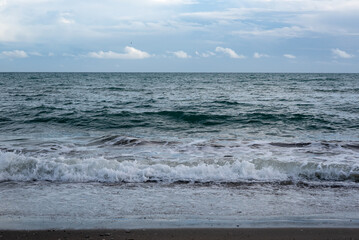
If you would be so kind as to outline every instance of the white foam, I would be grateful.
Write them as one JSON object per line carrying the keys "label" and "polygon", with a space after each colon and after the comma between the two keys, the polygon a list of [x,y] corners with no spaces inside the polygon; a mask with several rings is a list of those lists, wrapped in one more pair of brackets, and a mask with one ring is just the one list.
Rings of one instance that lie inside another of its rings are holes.
{"label": "white foam", "polygon": [[55,158],[47,158],[33,157],[10,152],[0,152],[0,181],[30,181],[34,180],[45,181],[78,182],[138,182],[155,181],[174,182],[178,181],[201,182],[222,182],[265,181],[284,181],[289,179],[294,180],[308,179],[313,180],[326,180],[337,181],[350,180],[351,176],[355,176],[359,175],[358,167],[345,165],[331,164],[319,164],[311,162],[306,163],[271,161],[254,161],[236,160],[224,162],[214,162],[178,163],[180,162],[160,163],[157,161],[132,161],[126,160],[122,161],[100,157],[80,159],[59,156]]}

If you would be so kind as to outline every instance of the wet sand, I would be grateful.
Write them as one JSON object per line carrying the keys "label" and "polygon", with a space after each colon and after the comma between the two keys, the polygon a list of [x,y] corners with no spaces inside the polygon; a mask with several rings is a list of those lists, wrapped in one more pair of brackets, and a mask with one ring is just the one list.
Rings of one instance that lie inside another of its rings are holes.
{"label": "wet sand", "polygon": [[359,228],[249,228],[227,229],[219,229],[215,228],[207,229],[198,229],[147,229],[125,230],[47,230],[35,231],[15,230],[0,230],[0,240],[24,239],[35,240],[78,240],[83,239],[104,240],[113,240],[117,239],[130,240],[142,240],[146,239],[151,240],[181,240],[185,239],[198,240],[217,240],[222,239],[229,240],[233,239],[256,240],[282,239],[309,240],[314,239],[319,240],[323,239],[327,240],[331,239],[352,240],[359,239]]}

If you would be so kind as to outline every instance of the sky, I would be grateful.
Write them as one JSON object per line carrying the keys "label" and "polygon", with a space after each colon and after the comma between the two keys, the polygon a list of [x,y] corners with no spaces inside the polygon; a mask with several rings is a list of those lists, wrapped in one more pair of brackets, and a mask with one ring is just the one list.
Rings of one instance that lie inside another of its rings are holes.
{"label": "sky", "polygon": [[35,71],[78,72],[177,72],[359,72],[359,0],[167,0],[0,0],[0,72],[19,71],[31,72]]}

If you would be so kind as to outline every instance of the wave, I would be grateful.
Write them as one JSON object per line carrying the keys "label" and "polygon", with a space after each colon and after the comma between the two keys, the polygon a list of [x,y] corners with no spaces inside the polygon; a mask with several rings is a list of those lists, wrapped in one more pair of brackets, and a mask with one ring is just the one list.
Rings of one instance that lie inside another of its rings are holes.
{"label": "wave", "polygon": [[[263,142],[259,143],[260,142],[246,143],[240,142],[236,139],[226,139],[223,144],[217,142],[221,140],[214,140],[209,141],[201,141],[197,142],[195,141],[189,144],[195,147],[201,148],[205,147],[218,148],[237,148],[246,145],[251,148],[264,148],[269,145],[270,146],[284,148],[296,148],[309,149],[314,146],[317,150],[322,149],[349,149],[354,151],[359,150],[359,143],[357,142],[326,141],[316,142],[271,142],[267,143]],[[182,144],[178,141],[162,140],[151,140],[127,136],[119,135],[106,135],[99,137],[92,140],[86,146],[96,146],[100,147],[105,146],[128,146],[133,147],[147,145],[156,145],[169,146],[176,145],[180,146]]]}
{"label": "wave", "polygon": [[9,118],[4,117],[0,117],[0,123],[3,122],[11,122],[11,119]]}
{"label": "wave", "polygon": [[144,114],[148,115],[163,116],[168,117],[177,121],[181,121],[189,123],[196,123],[206,125],[211,125],[220,124],[231,118],[233,116],[227,115],[213,114],[203,113],[179,111],[160,111],[158,112],[147,112]]}
{"label": "wave", "polygon": [[81,159],[61,157],[53,158],[47,157],[33,157],[11,152],[0,152],[0,182],[7,181],[44,181],[67,182],[90,182],[125,183],[166,182],[166,183],[181,182],[212,183],[232,183],[255,182],[281,182],[285,181],[298,182],[346,182],[359,183],[359,165],[354,166],[342,163],[290,162],[283,162],[275,160],[269,161],[263,161],[258,159],[250,161],[242,160],[220,161],[209,162],[201,161],[190,163],[184,163],[169,161],[163,161],[159,162],[151,161],[124,160],[114,159],[107,159],[103,157],[97,157]]}
{"label": "wave", "polygon": [[289,147],[287,148],[294,147],[300,147],[298,148],[305,147],[311,145],[311,143],[309,142],[292,143],[290,143],[276,142],[272,142],[271,144],[270,142],[270,145],[280,147]]}
{"label": "wave", "polygon": [[148,140],[132,137],[117,135],[107,135],[95,139],[86,145],[91,146],[99,146],[99,147],[111,145],[109,146],[125,146],[132,147],[146,145],[171,145],[176,143],[178,143],[174,141],[154,140]]}
{"label": "wave", "polygon": [[[42,107],[37,110],[33,110],[32,114],[27,114],[26,119],[16,118],[11,119],[7,118],[1,118],[0,122],[10,121],[15,124],[21,124],[25,123],[30,125],[47,123],[61,125],[74,126],[82,128],[96,129],[131,128],[139,127],[158,128],[173,128],[186,129],[195,127],[210,127],[219,128],[224,126],[229,127],[249,127],[272,126],[276,127],[289,128],[293,127],[300,130],[335,130],[352,128],[357,129],[359,121],[336,118],[332,116],[295,113],[288,113],[288,114],[268,112],[251,112],[231,111],[231,113],[216,114],[212,112],[221,112],[221,109],[215,109],[211,112],[191,111],[170,110],[164,111],[152,111],[136,112],[130,111],[110,112],[106,109],[102,109],[85,112],[77,111],[67,111],[59,109],[45,108]],[[152,106],[141,106],[140,108],[148,109]]]}
{"label": "wave", "polygon": [[224,100],[216,100],[214,101],[213,102],[213,103],[226,106],[227,104],[228,106],[235,105],[251,106],[252,106],[252,104],[246,103],[241,103],[236,101]]}

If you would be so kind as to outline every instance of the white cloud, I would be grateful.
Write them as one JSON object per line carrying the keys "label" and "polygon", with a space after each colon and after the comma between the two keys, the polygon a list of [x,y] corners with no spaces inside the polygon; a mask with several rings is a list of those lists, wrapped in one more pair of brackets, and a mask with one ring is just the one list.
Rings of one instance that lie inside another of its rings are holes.
{"label": "white cloud", "polygon": [[233,31],[232,33],[237,35],[246,36],[272,37],[289,38],[290,38],[302,36],[306,33],[311,32],[311,30],[310,29],[306,29],[302,27],[294,26],[290,26],[292,27],[273,28],[264,30],[255,28],[253,29],[247,30]]}
{"label": "white cloud", "polygon": [[241,58],[245,58],[245,56],[243,55],[239,55],[233,50],[229,48],[217,47],[216,47],[215,51],[217,52],[221,52],[227,55],[231,58],[237,58],[237,59]]}
{"label": "white cloud", "polygon": [[334,57],[347,58],[352,58],[355,56],[353,55],[352,55],[344,51],[337,48],[335,49],[330,50],[332,51],[332,53],[336,56]]}
{"label": "white cloud", "polygon": [[[292,13],[300,13],[317,12],[321,13],[326,12],[349,11],[359,9],[359,2],[356,0],[244,0],[240,1],[234,1],[230,4],[225,6],[230,6],[223,10],[194,12],[184,13],[183,16],[188,16],[209,19],[237,19],[251,17],[255,14],[259,13],[265,17],[267,17],[262,14],[269,13],[281,13],[285,12]],[[227,1],[218,1],[224,3]]]}
{"label": "white cloud", "polygon": [[197,2],[189,0],[150,0],[149,2],[157,4],[171,5],[178,4],[196,4]]}
{"label": "white cloud", "polygon": [[41,53],[34,51],[33,52],[29,52],[28,54],[34,56],[43,56]]}
{"label": "white cloud", "polygon": [[290,59],[294,59],[297,57],[291,54],[284,54],[283,56],[286,58]]}
{"label": "white cloud", "polygon": [[265,58],[270,56],[266,54],[261,54],[257,52],[256,51],[253,55],[254,58],[261,58],[265,57]]}
{"label": "white cloud", "polygon": [[65,18],[66,17],[60,17],[59,20],[60,23],[67,24],[73,24],[74,22],[74,20]]}
{"label": "white cloud", "polygon": [[58,18],[59,23],[66,24],[73,24],[76,22],[72,19],[71,18],[71,14],[66,12],[61,14],[60,13],[59,20]]}
{"label": "white cloud", "polygon": [[[304,49],[309,46],[313,49],[306,51],[308,61],[331,57],[339,59],[349,58],[356,59],[359,53],[354,50],[359,33],[359,0],[245,0],[241,1],[177,0],[104,0],[100,1],[40,0],[0,0],[0,45],[25,50],[28,57],[40,62],[41,58],[30,52],[35,50],[47,57],[49,51],[53,51],[59,58],[63,52],[73,51],[69,57],[85,57],[115,59],[138,59],[150,57],[152,52],[159,51],[171,59],[192,57],[206,61],[216,55],[225,58],[251,58],[262,64],[259,68],[274,61],[295,61],[295,56],[288,54],[284,57],[285,50],[276,59],[271,52],[275,52],[279,44],[288,49]],[[125,46],[138,46],[139,41],[145,44],[140,47],[148,52],[134,52],[123,50]],[[346,48],[341,45],[330,45],[334,42],[344,42],[352,48]],[[6,58],[1,52],[9,48],[0,49],[0,57]],[[299,38],[295,41],[288,41],[288,38]],[[168,48],[178,52],[165,52]],[[163,39],[168,39],[167,44],[163,45]],[[137,45],[129,45],[131,40]],[[340,50],[335,47],[340,47],[348,52]],[[195,46],[190,49],[184,46]],[[247,46],[246,50],[239,46]],[[225,62],[217,65],[224,66]],[[320,50],[327,49],[326,53]],[[296,51],[291,53],[297,55]]]}
{"label": "white cloud", "polygon": [[206,58],[212,56],[216,55],[216,54],[210,51],[208,51],[201,53],[197,51],[195,51],[195,54],[198,56]]}
{"label": "white cloud", "polygon": [[179,51],[173,52],[169,52],[171,53],[178,58],[183,58],[183,59],[187,58],[191,58],[191,56],[187,54],[187,53],[181,50]]}
{"label": "white cloud", "polygon": [[202,12],[198,12],[182,13],[181,16],[194,18],[212,20],[232,20],[245,19],[245,13],[246,13],[252,10],[251,9],[243,8],[232,8],[222,11],[216,11]]}
{"label": "white cloud", "polygon": [[[153,34],[153,31],[167,33],[171,30],[175,32],[184,31],[212,30],[209,26],[218,27],[213,29],[229,33],[234,32],[252,37],[259,36],[296,37],[306,35],[316,32],[337,34],[339,30],[342,34],[359,34],[358,21],[359,0],[259,0],[225,1],[175,0],[128,0],[116,1],[112,0],[94,1],[77,1],[63,0],[59,1],[47,0],[0,0],[0,9],[4,9],[0,16],[0,41],[19,41],[23,42],[25,38],[32,42],[45,41],[41,39],[57,40],[61,42],[63,26],[76,23],[77,28],[66,29],[66,35],[68,39],[93,39],[99,36],[111,39],[136,32],[140,34]],[[196,4],[200,6],[192,9],[188,6],[182,8],[186,4]],[[217,24],[227,24],[225,29],[220,28]],[[134,22],[140,22],[142,27],[134,25]],[[237,21],[244,18],[250,21]],[[354,14],[349,16],[346,11]],[[126,31],[126,27],[131,31]]]}
{"label": "white cloud", "polygon": [[233,2],[226,8],[214,11],[202,11],[182,13],[181,16],[193,19],[198,19],[207,21],[212,24],[237,26],[232,28],[232,33],[243,36],[254,37],[261,37],[266,36],[284,38],[293,38],[305,36],[313,37],[313,34],[340,35],[355,36],[359,35],[359,25],[354,23],[359,22],[359,1],[357,0],[244,0],[242,1]]}
{"label": "white cloud", "polygon": [[[0,42],[21,42],[41,44],[51,42],[77,44],[90,40],[117,39],[122,39],[135,34],[142,36],[146,34],[177,32],[191,31],[198,26],[189,22],[180,21],[177,17],[177,14],[182,5],[197,3],[193,0],[128,0],[116,1],[112,0],[94,1],[77,1],[63,0],[59,1],[47,0],[8,0],[6,5],[4,0],[0,0]],[[69,25],[73,26],[70,28],[64,28]],[[134,24],[139,22],[141,26]],[[110,49],[114,46],[109,46]]]}
{"label": "white cloud", "polygon": [[15,50],[11,51],[5,51],[1,52],[0,56],[11,58],[27,58],[28,56],[28,55],[25,51],[19,50]]}
{"label": "white cloud", "polygon": [[22,40],[26,40],[31,33],[27,33],[21,26],[15,23],[16,24],[14,24],[10,21],[14,19],[10,17],[8,18],[2,17],[0,13],[0,42],[16,42]]}
{"label": "white cloud", "polygon": [[1,8],[5,7],[7,4],[7,0],[0,0],[0,11],[1,9]]}
{"label": "white cloud", "polygon": [[293,59],[297,58],[297,57],[291,54],[283,54],[283,57],[291,59]]}
{"label": "white cloud", "polygon": [[149,58],[151,55],[146,52],[136,49],[132,47],[126,46],[124,50],[125,53],[118,53],[111,51],[104,52],[104,51],[95,52],[91,52],[86,55],[89,57],[103,59],[140,59]]}
{"label": "white cloud", "polygon": [[293,59],[297,58],[297,57],[291,54],[283,54],[283,57],[291,59]]}

